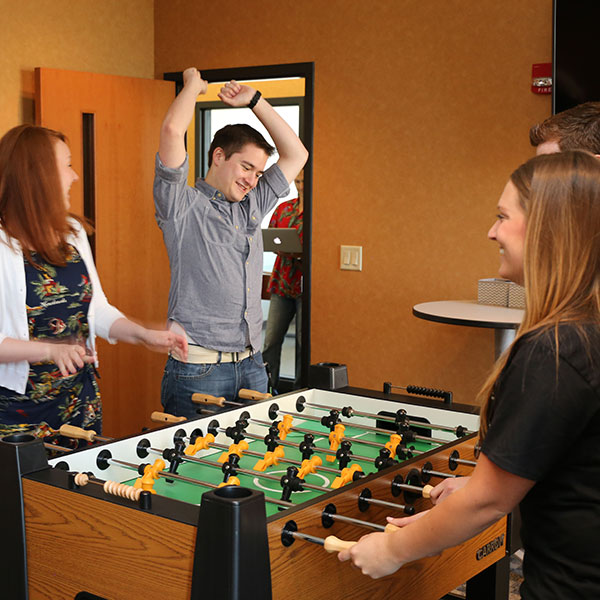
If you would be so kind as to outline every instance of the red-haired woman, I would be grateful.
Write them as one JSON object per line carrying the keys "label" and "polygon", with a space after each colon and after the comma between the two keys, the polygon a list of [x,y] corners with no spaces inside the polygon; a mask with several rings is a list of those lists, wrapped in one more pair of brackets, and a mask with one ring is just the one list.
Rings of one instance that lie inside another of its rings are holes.
{"label": "red-haired woman", "polygon": [[86,234],[87,225],[69,213],[69,189],[78,177],[72,168],[69,148],[63,134],[41,127],[23,125],[11,129],[0,141],[0,436],[26,432],[44,438],[66,423],[101,432],[102,409],[95,373],[96,362],[95,336],[99,335],[112,343],[123,341],[135,344],[141,343],[157,350],[187,352],[187,343],[183,337],[168,331],[147,329],[129,320],[117,309],[109,304],[102,290]]}

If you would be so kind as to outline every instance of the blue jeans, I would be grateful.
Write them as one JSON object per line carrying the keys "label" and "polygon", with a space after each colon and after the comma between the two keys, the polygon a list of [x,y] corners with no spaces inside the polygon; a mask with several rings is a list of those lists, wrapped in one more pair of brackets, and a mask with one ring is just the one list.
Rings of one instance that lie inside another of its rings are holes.
{"label": "blue jeans", "polygon": [[263,359],[268,364],[271,377],[271,381],[274,388],[278,388],[282,347],[288,328],[295,314],[296,316],[296,329],[295,368],[295,380],[296,388],[299,381],[300,375],[301,347],[301,315],[302,297],[292,298],[271,294],[263,350]]}
{"label": "blue jeans", "polygon": [[[193,403],[191,398],[193,393],[203,393],[245,404],[251,403],[238,398],[239,390],[243,388],[249,389],[263,393],[267,391],[268,381],[262,356],[259,352],[237,363],[195,364],[181,362],[169,357],[164,370],[161,389],[161,402],[165,411],[170,414],[192,418],[233,408],[232,404],[222,408],[214,405],[200,405]],[[199,408],[203,408],[202,414],[197,412]]]}

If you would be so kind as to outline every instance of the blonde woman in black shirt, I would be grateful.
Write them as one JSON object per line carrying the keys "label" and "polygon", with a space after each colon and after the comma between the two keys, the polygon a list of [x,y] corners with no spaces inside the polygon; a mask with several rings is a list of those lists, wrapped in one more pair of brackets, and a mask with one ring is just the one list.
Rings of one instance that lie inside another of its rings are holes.
{"label": "blonde woman in black shirt", "polygon": [[600,160],[585,152],[575,151],[535,157],[514,171],[498,203],[498,218],[488,235],[500,245],[500,274],[526,286],[526,314],[513,344],[499,360],[479,395],[483,403],[481,418],[482,451],[478,464],[465,486],[451,494],[417,520],[388,519],[403,528],[393,533],[367,535],[350,549],[339,553],[340,560],[350,560],[366,574],[376,578],[388,575],[410,561],[437,554],[474,536],[520,504],[524,550],[522,599],[600,598],[600,553],[596,550],[600,532]]}

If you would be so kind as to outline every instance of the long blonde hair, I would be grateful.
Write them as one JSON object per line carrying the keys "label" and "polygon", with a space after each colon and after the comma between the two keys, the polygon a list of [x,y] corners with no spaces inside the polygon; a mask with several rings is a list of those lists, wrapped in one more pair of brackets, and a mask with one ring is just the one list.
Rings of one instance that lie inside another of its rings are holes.
{"label": "long blonde hair", "polygon": [[583,151],[569,151],[561,153],[542,155],[531,159],[514,171],[510,179],[517,189],[520,203],[526,217],[526,229],[524,249],[524,281],[526,297],[525,315],[513,343],[498,360],[478,395],[478,401],[482,404],[480,434],[486,436],[490,407],[496,382],[507,363],[512,347],[526,334],[538,335],[553,330],[558,362],[558,326],[562,323],[573,323],[577,326],[583,343],[588,340],[580,324],[593,323],[600,328],[600,161],[593,155]]}

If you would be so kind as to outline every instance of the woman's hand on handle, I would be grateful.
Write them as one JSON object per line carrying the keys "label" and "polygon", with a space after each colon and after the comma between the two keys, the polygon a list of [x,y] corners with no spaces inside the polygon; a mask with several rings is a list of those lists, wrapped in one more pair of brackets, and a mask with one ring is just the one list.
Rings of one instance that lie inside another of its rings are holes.
{"label": "woman's hand on handle", "polygon": [[403,565],[394,554],[388,543],[392,537],[401,532],[389,532],[391,533],[378,532],[361,537],[358,542],[349,548],[339,552],[338,559],[343,562],[348,560],[364,574],[369,576],[375,579],[380,578],[395,572]]}

